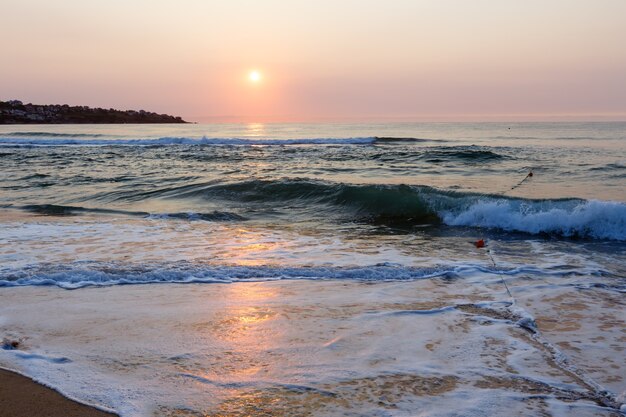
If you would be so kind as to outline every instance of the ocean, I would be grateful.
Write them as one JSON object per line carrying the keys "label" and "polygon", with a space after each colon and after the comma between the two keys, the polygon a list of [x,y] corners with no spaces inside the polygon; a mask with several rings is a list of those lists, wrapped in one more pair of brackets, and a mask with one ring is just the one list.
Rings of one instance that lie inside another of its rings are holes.
{"label": "ocean", "polygon": [[394,123],[123,125],[0,125],[0,337],[5,339],[0,364],[51,386],[69,397],[124,415],[311,415],[320,416],[619,415],[626,412],[626,308],[626,123]]}

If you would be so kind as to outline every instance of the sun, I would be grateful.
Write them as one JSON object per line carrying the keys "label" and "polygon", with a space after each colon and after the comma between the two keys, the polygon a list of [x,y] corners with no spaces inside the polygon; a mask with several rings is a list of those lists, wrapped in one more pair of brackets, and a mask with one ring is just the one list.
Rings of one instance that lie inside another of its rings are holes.
{"label": "sun", "polygon": [[262,78],[261,75],[259,71],[253,70],[248,75],[249,80],[253,83],[258,83],[261,79]]}

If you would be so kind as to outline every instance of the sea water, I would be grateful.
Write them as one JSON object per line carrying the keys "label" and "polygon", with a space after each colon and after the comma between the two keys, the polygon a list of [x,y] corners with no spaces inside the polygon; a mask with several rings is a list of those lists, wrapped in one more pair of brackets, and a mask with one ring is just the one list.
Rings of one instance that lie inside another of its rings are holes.
{"label": "sea water", "polygon": [[[333,124],[288,124],[0,126],[0,337],[21,342],[0,351],[0,365],[29,375],[73,398],[127,415],[464,415],[617,415],[625,400],[626,184],[626,123],[341,123]],[[480,238],[487,243],[483,249],[473,245]]]}

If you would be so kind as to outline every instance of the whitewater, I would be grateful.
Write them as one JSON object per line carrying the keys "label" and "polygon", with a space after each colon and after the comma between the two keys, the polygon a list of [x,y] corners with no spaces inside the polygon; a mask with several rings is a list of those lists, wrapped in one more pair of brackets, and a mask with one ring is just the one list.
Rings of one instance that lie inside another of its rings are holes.
{"label": "whitewater", "polygon": [[[626,410],[624,294],[626,290],[626,123],[410,123],[287,124],[0,126],[0,340],[0,365],[31,377],[74,399],[126,416],[251,415],[348,415],[397,416],[430,415],[622,415]],[[482,238],[487,247],[474,246]]]}

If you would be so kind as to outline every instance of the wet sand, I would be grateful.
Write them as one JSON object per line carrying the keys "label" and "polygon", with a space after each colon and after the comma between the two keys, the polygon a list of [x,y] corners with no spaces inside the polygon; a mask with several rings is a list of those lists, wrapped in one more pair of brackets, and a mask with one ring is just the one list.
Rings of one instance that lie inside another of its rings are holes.
{"label": "wet sand", "polygon": [[116,416],[71,400],[63,396],[59,393],[32,380],[16,373],[0,369],[0,417],[21,417],[25,416],[34,417],[42,416],[49,417],[109,417]]}
{"label": "wet sand", "polygon": [[[486,415],[619,416],[624,401],[623,364],[623,322],[620,293],[607,288],[573,289],[562,276],[552,284],[547,276],[539,280],[510,280],[510,287],[518,302],[512,306],[500,281],[478,275],[462,279],[430,279],[405,282],[285,281],[202,285],[184,284],[104,287],[70,291],[47,287],[4,288],[0,336],[20,342],[16,349],[0,350],[0,363],[59,388],[68,395],[127,416],[295,416],[386,415],[411,416],[419,413],[436,416],[475,415]],[[574,304],[580,329],[568,331]],[[536,318],[537,327],[527,321],[527,314]]]}

